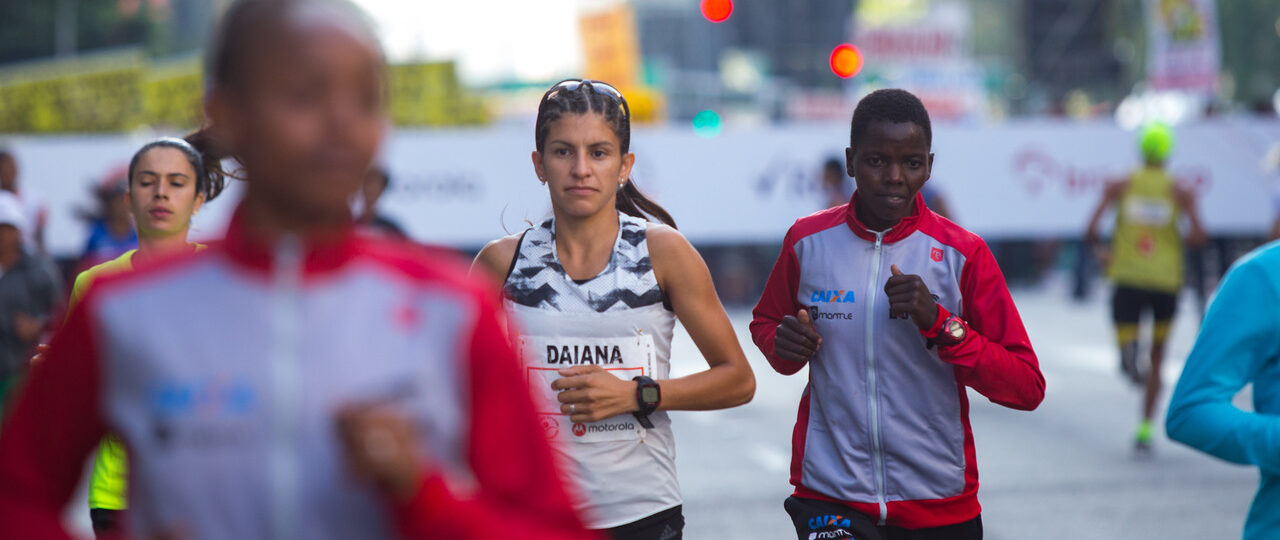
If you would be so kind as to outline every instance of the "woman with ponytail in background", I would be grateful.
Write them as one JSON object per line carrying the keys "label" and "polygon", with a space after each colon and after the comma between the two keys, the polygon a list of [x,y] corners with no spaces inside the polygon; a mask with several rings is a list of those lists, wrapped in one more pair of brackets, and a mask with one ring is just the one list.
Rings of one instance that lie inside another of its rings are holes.
{"label": "woman with ponytail in background", "polygon": [[[149,142],[134,154],[128,167],[126,201],[138,234],[138,247],[114,259],[81,272],[76,279],[68,309],[74,308],[89,290],[94,281],[108,275],[129,271],[158,258],[200,251],[206,246],[187,241],[191,219],[205,203],[216,197],[224,188],[225,176],[220,166],[222,156],[211,151],[207,135],[198,131],[185,139],[166,137]],[[104,536],[119,533],[119,513],[126,508],[127,457],[122,443],[113,435],[107,435],[99,445],[90,481],[89,496],[90,514],[95,534]]]}
{"label": "woman with ponytail in background", "polygon": [[[579,505],[591,528],[603,530],[612,539],[668,540],[681,537],[684,522],[674,460],[675,446],[667,410],[717,410],[745,404],[754,396],[755,380],[701,257],[678,231],[670,214],[639,191],[629,176],[636,156],[629,152],[630,116],[625,97],[605,82],[573,79],[554,85],[540,102],[535,130],[534,170],[550,194],[552,217],[520,234],[493,241],[478,254],[474,265],[502,278],[505,304],[520,326],[516,336],[546,434],[562,443],[553,447],[578,487]],[[672,335],[676,317],[682,321],[710,368],[684,377],[668,379]],[[649,215],[664,224],[648,222]]]}

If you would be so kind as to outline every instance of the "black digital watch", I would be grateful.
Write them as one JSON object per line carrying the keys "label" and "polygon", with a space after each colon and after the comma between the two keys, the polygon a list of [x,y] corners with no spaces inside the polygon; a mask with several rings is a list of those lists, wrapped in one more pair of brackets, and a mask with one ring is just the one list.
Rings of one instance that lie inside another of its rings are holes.
{"label": "black digital watch", "polygon": [[637,376],[632,379],[637,382],[636,397],[639,410],[632,413],[643,428],[650,429],[654,427],[649,415],[657,409],[661,399],[661,393],[659,384],[651,378],[646,376]]}

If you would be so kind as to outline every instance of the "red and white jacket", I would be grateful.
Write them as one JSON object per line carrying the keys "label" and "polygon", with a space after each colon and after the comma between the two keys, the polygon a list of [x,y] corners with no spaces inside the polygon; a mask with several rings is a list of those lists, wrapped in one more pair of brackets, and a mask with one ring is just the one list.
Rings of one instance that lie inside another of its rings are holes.
{"label": "red and white jacket", "polygon": [[[4,537],[30,539],[67,538],[60,518],[77,485],[85,460],[105,431],[119,433],[130,454],[128,531],[143,538],[174,530],[185,538],[489,538],[511,534],[533,539],[588,539],[554,464],[490,290],[470,282],[461,265],[400,242],[360,237],[352,231],[319,245],[285,239],[269,247],[249,236],[237,215],[224,241],[202,252],[101,280],[72,314],[30,376],[0,435],[0,522]],[[429,468],[414,501],[389,502],[348,474],[333,422],[337,407],[373,402],[400,410],[416,426]]]}
{"label": "red and white jacket", "polygon": [[[754,341],[778,373],[795,374],[805,363],[782,360],[772,354],[777,324],[806,307],[824,343],[809,363],[809,383],[802,397],[793,436],[791,479],[796,495],[846,504],[883,524],[912,528],[936,527],[966,521],[980,514],[976,457],[968,416],[967,385],[998,404],[1031,411],[1043,400],[1045,385],[1036,357],[1001,272],[983,240],[929,210],[917,194],[914,213],[887,231],[871,232],[856,219],[853,202],[799,219],[789,230],[750,325]],[[951,312],[963,319],[969,333],[961,343],[933,348],[911,320],[891,318],[884,288],[892,266],[921,277],[940,306],[937,327]]]}

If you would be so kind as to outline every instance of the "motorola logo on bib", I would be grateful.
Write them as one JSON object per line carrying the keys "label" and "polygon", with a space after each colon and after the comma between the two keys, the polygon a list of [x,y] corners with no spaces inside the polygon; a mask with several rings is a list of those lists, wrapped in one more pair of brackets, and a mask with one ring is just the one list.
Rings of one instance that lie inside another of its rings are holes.
{"label": "motorola logo on bib", "polygon": [[573,434],[578,437],[582,437],[589,433],[605,433],[625,431],[636,431],[638,427],[633,423],[628,421],[620,423],[594,423],[590,424],[574,423],[572,427]]}

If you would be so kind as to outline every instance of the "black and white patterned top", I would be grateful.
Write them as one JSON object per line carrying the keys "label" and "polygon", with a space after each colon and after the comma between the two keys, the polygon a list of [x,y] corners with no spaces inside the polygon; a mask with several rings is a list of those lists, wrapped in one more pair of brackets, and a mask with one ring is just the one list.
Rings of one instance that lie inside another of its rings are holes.
{"label": "black and white patterned top", "polygon": [[643,219],[619,213],[619,232],[612,255],[606,268],[593,278],[580,282],[571,279],[560,264],[555,245],[554,218],[550,218],[538,225],[527,230],[522,239],[511,271],[504,285],[504,294],[508,300],[523,306],[561,312],[606,312],[644,307],[664,302],[663,294],[658,285],[649,254],[646,238],[647,222]]}
{"label": "black and white patterned top", "polygon": [[[619,230],[608,265],[593,278],[576,282],[565,273],[556,252],[554,219],[549,219],[525,232],[504,285],[505,307],[513,317],[522,359],[528,369],[564,368],[584,363],[564,355],[552,365],[545,352],[551,344],[595,344],[620,338],[653,340],[653,358],[648,372],[639,372],[660,381],[669,378],[671,345],[676,316],[666,304],[654,273],[646,239],[646,220],[619,213]],[[655,426],[651,430],[633,426],[634,436],[585,443],[571,428],[558,429],[555,435],[560,441],[552,447],[577,492],[582,494],[575,506],[593,529],[605,529],[628,523],[682,504],[675,466],[675,441],[667,411],[656,411],[649,416]],[[541,377],[529,376],[535,395],[555,402],[554,393]],[[627,368],[611,372],[625,380],[636,374]],[[564,424],[557,418],[543,418],[543,426]],[[599,366],[607,370],[621,366],[608,363]],[[601,421],[617,425],[619,417]],[[625,413],[620,420],[635,420]]]}

